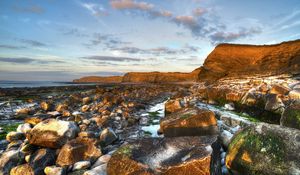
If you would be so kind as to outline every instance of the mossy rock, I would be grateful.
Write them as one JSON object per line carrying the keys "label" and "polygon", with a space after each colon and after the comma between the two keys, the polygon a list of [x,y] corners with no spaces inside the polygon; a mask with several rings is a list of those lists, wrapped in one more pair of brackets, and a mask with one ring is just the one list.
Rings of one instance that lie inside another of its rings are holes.
{"label": "mossy rock", "polygon": [[239,132],[234,136],[229,146],[228,153],[226,157],[226,166],[232,171],[239,174],[248,175],[253,175],[257,174],[261,175],[268,174],[292,174],[300,170],[300,157],[299,153],[300,147],[300,132],[299,130],[283,127],[278,126],[280,125],[274,125],[261,123],[256,126],[250,126]]}
{"label": "mossy rock", "polygon": [[300,102],[296,103],[295,103],[286,108],[283,113],[280,121],[281,125],[293,128],[300,129]]}

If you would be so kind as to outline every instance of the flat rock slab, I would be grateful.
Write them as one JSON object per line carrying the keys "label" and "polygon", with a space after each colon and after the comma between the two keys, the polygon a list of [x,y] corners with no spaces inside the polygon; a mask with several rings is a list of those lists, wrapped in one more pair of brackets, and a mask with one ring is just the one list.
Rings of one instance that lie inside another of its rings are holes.
{"label": "flat rock slab", "polygon": [[216,174],[220,173],[220,146],[217,141],[217,136],[201,136],[199,137],[186,137],[164,138],[145,138],[131,142],[119,148],[112,156],[107,165],[107,171],[108,175],[118,175],[122,174],[133,175],[172,175],[176,174],[185,175],[192,174],[203,175]]}
{"label": "flat rock slab", "polygon": [[196,136],[213,135],[218,134],[218,132],[217,121],[213,112],[209,110],[205,109],[200,109],[196,107],[192,107],[194,108],[185,108],[179,111],[166,116],[166,117],[161,120],[160,125],[161,130],[163,133],[165,137],[191,136]]}

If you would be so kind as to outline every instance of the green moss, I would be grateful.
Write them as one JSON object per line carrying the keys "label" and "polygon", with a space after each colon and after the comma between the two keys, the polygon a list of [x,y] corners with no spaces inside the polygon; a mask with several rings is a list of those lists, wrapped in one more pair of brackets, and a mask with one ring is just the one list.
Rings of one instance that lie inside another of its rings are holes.
{"label": "green moss", "polygon": [[223,106],[227,103],[227,100],[224,98],[218,98],[214,101],[216,101],[218,105]]}
{"label": "green moss", "polygon": [[286,116],[283,122],[284,125],[287,126],[300,129],[300,111],[298,110],[287,110],[284,114],[284,116]]}
{"label": "green moss", "polygon": [[5,133],[0,134],[0,140],[6,139],[7,132],[8,133],[12,131],[16,131],[17,127],[21,124],[19,123],[11,123],[9,124],[0,124],[0,127],[4,129],[3,130],[5,131]]}
{"label": "green moss", "polygon": [[151,137],[152,133],[148,131],[144,131],[145,136],[146,135],[150,135]]}
{"label": "green moss", "polygon": [[126,145],[122,147],[118,149],[119,150],[115,153],[129,156],[131,156],[132,152],[132,146],[130,145]]}
{"label": "green moss", "polygon": [[148,112],[149,117],[152,118],[156,119],[159,118],[159,112],[157,111],[153,112]]}
{"label": "green moss", "polygon": [[[286,169],[285,158],[285,153],[286,151],[285,144],[278,135],[275,134],[271,131],[267,131],[263,134],[257,133],[254,128],[246,128],[237,134],[232,141],[229,147],[229,151],[238,148],[238,152],[234,161],[236,162],[234,166],[236,170],[243,174],[264,174],[267,172],[276,172],[279,174],[284,174]],[[244,160],[243,156],[244,152],[250,155],[250,162]]]}
{"label": "green moss", "polygon": [[184,119],[188,118],[192,116],[192,114],[185,114],[180,117],[183,119]]}

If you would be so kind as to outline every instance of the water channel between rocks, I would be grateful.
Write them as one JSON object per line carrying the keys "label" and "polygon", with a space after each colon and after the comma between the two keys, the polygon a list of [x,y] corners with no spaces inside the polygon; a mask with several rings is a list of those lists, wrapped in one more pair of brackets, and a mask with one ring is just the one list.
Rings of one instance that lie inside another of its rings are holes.
{"label": "water channel between rocks", "polygon": [[[146,126],[141,126],[141,130],[142,130],[147,134],[151,135],[151,137],[162,137],[162,135],[158,135],[158,131],[160,127],[160,123],[159,125],[160,119],[162,119],[165,115],[165,105],[166,101],[163,102],[159,103],[158,103],[150,107],[148,111],[146,112],[141,114],[142,117],[147,117],[149,121],[144,125]],[[244,113],[240,115],[232,110],[226,109],[225,107],[215,106],[217,105],[212,105],[200,102],[197,102],[196,105],[198,108],[210,110],[216,114],[222,115],[224,116],[225,115],[229,117],[234,120],[240,121],[240,122],[248,125],[252,123],[246,116],[249,115]],[[231,131],[232,134],[236,132],[240,127],[239,125],[235,126],[232,126]],[[218,125],[222,125],[223,123],[222,119],[218,119]]]}

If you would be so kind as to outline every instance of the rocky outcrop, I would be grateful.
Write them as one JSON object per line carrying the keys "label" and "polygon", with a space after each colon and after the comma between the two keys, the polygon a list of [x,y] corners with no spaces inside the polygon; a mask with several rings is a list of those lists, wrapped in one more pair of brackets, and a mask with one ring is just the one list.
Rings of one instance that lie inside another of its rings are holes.
{"label": "rocky outcrop", "polygon": [[239,77],[244,76],[255,75],[286,74],[300,74],[300,40],[295,41],[285,42],[280,44],[272,45],[263,45],[259,46],[255,45],[224,44],[218,45],[209,55],[205,61],[203,66],[199,74],[199,81],[208,81],[213,82],[214,80],[226,77]]}
{"label": "rocky outcrop", "polygon": [[234,172],[245,175],[260,174],[276,174],[280,175],[291,174],[299,174],[300,170],[300,156],[299,152],[300,148],[300,131],[296,129],[284,127],[277,125],[273,125],[262,123],[246,128],[235,135],[230,143],[228,153],[226,157],[226,166]]}
{"label": "rocky outcrop", "polygon": [[140,82],[157,83],[176,82],[192,82],[197,80],[197,76],[200,70],[200,68],[197,69],[190,73],[172,72],[130,72],[125,74],[122,81],[125,82]]}
{"label": "rocky outcrop", "polygon": [[217,136],[202,136],[200,137],[188,137],[166,138],[152,138],[137,140],[137,141],[123,146],[116,152],[113,155],[109,161],[107,167],[107,174],[110,175],[131,174],[129,175],[137,174],[152,175],[156,174],[167,175],[181,174],[179,175],[198,174],[218,174],[219,172],[216,166],[219,154],[220,148],[217,143]]}
{"label": "rocky outcrop", "polygon": [[87,83],[94,82],[109,83],[118,83],[122,81],[122,76],[110,76],[106,77],[94,76],[88,76],[86,77],[81,77],[83,78],[73,80],[73,82],[80,83]]}
{"label": "rocky outcrop", "polygon": [[201,68],[198,68],[193,71],[189,73],[175,72],[129,72],[127,73],[123,76],[100,77],[95,76],[85,77],[78,79],[72,81],[74,82],[80,83],[83,82],[93,82],[114,83],[118,83],[122,82],[127,83],[158,83],[179,82],[193,82],[197,80]]}

